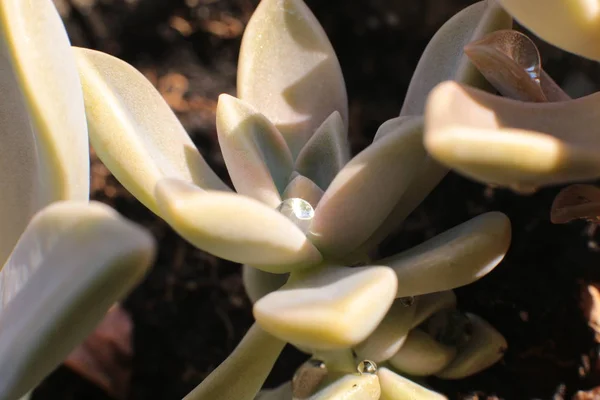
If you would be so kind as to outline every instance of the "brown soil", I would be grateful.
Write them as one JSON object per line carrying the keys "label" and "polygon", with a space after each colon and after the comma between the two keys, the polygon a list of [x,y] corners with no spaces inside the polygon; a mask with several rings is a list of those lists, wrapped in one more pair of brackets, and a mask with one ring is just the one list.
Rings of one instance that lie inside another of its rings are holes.
{"label": "brown soil", "polygon": [[[595,364],[599,348],[579,307],[581,286],[600,279],[598,246],[584,223],[555,226],[548,221],[551,202],[559,189],[547,189],[526,198],[504,190],[492,190],[451,173],[404,225],[401,232],[384,246],[386,252],[404,249],[483,212],[496,209],[507,214],[513,223],[513,244],[506,259],[492,274],[472,285],[456,290],[461,308],[482,315],[506,336],[510,345],[503,362],[474,377],[459,381],[430,380],[431,386],[453,398],[551,399],[570,398],[574,392],[600,384],[600,371]],[[158,260],[148,278],[124,302],[135,323],[133,375],[130,399],[180,399],[193,388],[230,353],[252,322],[251,309],[242,286],[239,266],[202,252],[185,243],[169,227],[127,194],[99,163],[94,162],[94,198],[112,204],[119,212],[151,229],[161,245]],[[96,48],[113,54],[140,68],[159,87],[206,158],[222,177],[226,174],[215,135],[214,108],[218,93],[235,93],[235,72],[241,32],[257,0],[55,0],[62,7],[68,29],[74,45]],[[379,124],[397,114],[416,63],[427,42],[443,22],[473,0],[332,0],[307,2],[322,23],[338,54],[348,87],[351,115],[350,136],[354,153],[369,143]],[[575,94],[598,90],[599,67],[545,45],[541,47],[546,68],[559,84],[567,84]],[[105,394],[62,366],[35,391],[33,399],[107,399]],[[287,348],[266,384],[273,386],[290,377],[303,355]]]}

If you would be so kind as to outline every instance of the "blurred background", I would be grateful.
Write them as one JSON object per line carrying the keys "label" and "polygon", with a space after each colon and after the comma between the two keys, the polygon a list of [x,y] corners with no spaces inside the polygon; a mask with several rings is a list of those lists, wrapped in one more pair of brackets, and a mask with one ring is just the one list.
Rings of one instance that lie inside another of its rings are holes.
{"label": "blurred background", "polygon": [[[485,211],[498,210],[507,214],[513,222],[513,243],[506,259],[490,275],[475,284],[457,290],[460,308],[483,316],[508,338],[509,348],[504,361],[476,376],[456,382],[432,379],[427,382],[452,399],[569,399],[579,390],[590,390],[600,383],[600,364],[594,327],[595,282],[600,282],[600,254],[594,227],[583,222],[553,226],[549,220],[550,205],[559,188],[547,189],[528,197],[476,184],[451,173],[406,222],[399,233],[384,244],[383,253],[399,252]],[[85,351],[54,372],[34,393],[33,399],[181,399],[228,356],[252,323],[251,305],[243,290],[239,266],[204,253],[187,244],[165,224],[129,195],[94,156],[92,162],[92,188],[94,199],[108,203],[129,218],[149,228],[160,243],[158,259],[147,279],[124,301],[116,318],[110,318],[86,345]],[[142,71],[163,95],[215,171],[228,181],[214,126],[216,99],[220,93],[235,94],[237,56],[244,28],[258,0],[55,0],[73,45],[101,50],[123,59]],[[354,155],[369,144],[379,125],[399,112],[409,81],[423,49],[436,30],[449,18],[474,0],[306,0],[326,31],[338,55],[347,84],[350,106],[350,138]],[[575,98],[599,90],[600,69],[597,63],[574,57],[538,41],[546,71]],[[287,347],[266,384],[273,387],[287,380],[305,356]]]}

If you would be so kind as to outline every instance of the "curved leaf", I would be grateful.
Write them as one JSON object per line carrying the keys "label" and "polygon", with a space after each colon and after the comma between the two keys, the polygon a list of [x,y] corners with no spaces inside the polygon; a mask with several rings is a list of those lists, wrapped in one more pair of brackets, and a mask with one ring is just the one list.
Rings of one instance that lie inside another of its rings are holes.
{"label": "curved leaf", "polygon": [[398,352],[392,357],[388,361],[390,365],[404,373],[415,376],[426,376],[434,374],[440,371],[449,364],[453,360],[457,353],[456,348],[444,345],[436,341],[428,334],[418,329],[413,329],[409,334],[405,342]]}
{"label": "curved leaf", "polygon": [[363,373],[365,374],[347,374],[331,383],[327,386],[308,398],[307,400],[379,400],[381,392],[378,376],[375,374]]}
{"label": "curved leaf", "polygon": [[295,178],[291,181],[284,191],[283,199],[300,198],[308,202],[314,209],[318,204],[324,193],[323,190],[312,181],[303,175],[297,174]]}
{"label": "curved leaf", "polygon": [[600,218],[600,188],[592,185],[576,184],[567,187],[560,191],[554,200],[551,209],[551,221],[556,224],[569,222],[576,219],[584,219],[593,222],[597,222]]}
{"label": "curved leaf", "polygon": [[274,208],[278,206],[281,201],[280,195],[288,184],[293,168],[292,156],[285,141],[277,129],[264,116],[242,101],[228,95],[220,95],[216,113],[216,125],[220,147],[231,179],[238,193],[254,198]]}
{"label": "curved leaf", "polygon": [[445,396],[435,392],[399,375],[386,368],[380,368],[377,373],[378,375],[381,388],[381,395],[380,400],[412,400],[416,399],[423,400],[448,400]]}
{"label": "curved leaf", "polygon": [[378,261],[379,265],[387,265],[394,269],[399,283],[397,297],[407,297],[448,290],[468,284],[486,275],[502,260],[508,249],[511,238],[511,229],[510,222],[504,214],[497,212],[488,212],[440,234],[421,244],[394,256]]}
{"label": "curved leaf", "polygon": [[236,262],[249,264],[266,272],[281,273],[318,264],[322,258],[319,252],[309,241],[299,228],[282,214],[255,200],[238,194],[216,191],[204,191],[192,184],[182,181],[166,179],[157,183],[156,197],[160,213],[171,226],[184,238],[197,247],[219,257]]}
{"label": "curved leaf", "polygon": [[158,181],[167,178],[174,178],[193,183],[205,189],[229,191],[227,187],[210,168],[199,152],[173,112],[153,85],[138,71],[130,65],[110,55],[88,49],[74,48],[82,84],[91,143],[100,159],[121,183],[128,190],[149,209],[160,216],[155,195],[155,188]]}
{"label": "curved leaf", "polygon": [[459,172],[476,180],[508,187],[520,191],[530,192],[542,186],[591,179],[600,177],[600,160],[597,156],[600,146],[600,141],[595,133],[600,120],[597,110],[600,103],[600,94],[596,93],[585,97],[569,101],[548,103],[526,103],[497,96],[452,82],[446,82],[435,88],[429,97],[426,116],[425,144],[430,154],[440,162],[455,169]]}
{"label": "curved leaf", "polygon": [[208,399],[231,400],[253,400],[259,391],[284,347],[285,343],[271,336],[260,328],[257,324],[253,324],[242,340],[228,358],[220,365],[191,392],[183,400],[203,400]]}
{"label": "curved leaf", "polygon": [[288,278],[289,274],[275,274],[263,271],[248,265],[243,265],[242,272],[242,277],[245,290],[252,303],[254,303],[266,295],[277,290],[285,284]]}
{"label": "curved leaf", "polygon": [[244,33],[239,58],[237,82],[238,97],[251,105],[273,122],[285,138],[295,157],[323,121],[335,111],[339,112],[346,127],[348,122],[347,95],[341,69],[334,51],[325,33],[316,18],[302,0],[262,0],[252,15]]}
{"label": "curved leaf", "polygon": [[[21,289],[9,295],[11,299],[0,315],[0,392],[6,398],[17,398],[33,388],[62,361],[97,325],[114,302],[122,298],[144,275],[154,257],[154,243],[152,238],[141,228],[121,218],[111,209],[99,203],[68,202],[54,204],[42,210],[21,238],[8,262],[12,270],[27,269],[31,274]],[[55,238],[47,239],[45,234],[52,231],[52,227],[56,227]],[[4,277],[5,282],[11,283],[11,277]]]}
{"label": "curved leaf", "polygon": [[393,271],[385,267],[348,268],[342,267],[325,267],[299,274],[293,274],[290,280],[279,290],[269,294],[255,303],[253,313],[257,322],[267,331],[281,339],[304,348],[319,350],[328,350],[349,348],[361,342],[374,331],[386,314],[393,301],[397,283]]}

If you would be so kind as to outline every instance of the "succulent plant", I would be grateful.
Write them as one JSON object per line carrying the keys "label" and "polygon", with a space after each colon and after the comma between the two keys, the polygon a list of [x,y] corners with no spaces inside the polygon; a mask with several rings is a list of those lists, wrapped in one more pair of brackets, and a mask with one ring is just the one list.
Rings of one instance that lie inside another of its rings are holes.
{"label": "succulent plant", "polygon": [[111,306],[125,295],[144,275],[153,258],[154,240],[141,228],[125,220],[109,207],[89,200],[89,146],[82,93],[75,61],[65,30],[51,1],[24,2],[17,0],[1,0],[0,5],[0,90],[3,95],[0,101],[0,180],[3,190],[0,210],[0,292],[0,399],[16,399],[30,391],[65,358],[89,334]]}
{"label": "succulent plant", "polygon": [[[484,183],[511,188],[519,192],[531,193],[542,187],[600,178],[600,162],[596,156],[599,144],[595,132],[598,121],[595,109],[600,96],[596,93],[577,99],[571,99],[542,68],[540,54],[534,43],[524,34],[511,30],[494,33],[465,47],[465,52],[504,97],[484,92],[463,83],[443,82],[432,91],[427,102],[425,144],[431,155],[441,163],[469,177]],[[520,22],[542,38],[563,49],[599,61],[600,53],[593,42],[598,35],[597,3],[584,0],[520,1],[500,0],[501,5]]]}
{"label": "succulent plant", "polygon": [[[451,289],[473,282],[491,271],[502,259],[510,244],[510,222],[497,211],[481,215],[414,248],[390,257],[378,259],[375,249],[388,234],[394,231],[448,172],[427,156],[423,144],[424,104],[429,90],[447,78],[486,88],[486,81],[462,53],[463,46],[495,30],[511,28],[512,20],[494,1],[482,1],[462,11],[441,28],[425,51],[412,80],[401,114],[380,126],[371,145],[351,159],[347,138],[347,96],[339,63],[325,32],[302,0],[262,0],[251,19],[243,36],[238,73],[238,97],[220,95],[217,110],[217,134],[235,193],[208,166],[173,113],[149,81],[133,67],[110,55],[88,49],[74,48],[82,84],[91,143],[102,161],[131,193],[196,247],[244,266],[244,281],[254,306],[256,322],[230,356],[185,399],[254,399],[287,341],[314,356],[299,370],[294,383],[260,396],[278,396],[293,386],[295,398],[300,391],[314,399],[396,399],[415,389],[425,398],[442,397],[391,371],[409,368],[412,373],[457,378],[475,373],[499,360],[507,342],[491,326],[476,316],[447,311],[455,306]],[[377,369],[374,361],[356,359],[352,351],[363,357],[373,357],[387,366]],[[412,364],[416,353],[423,358],[418,369]]]}

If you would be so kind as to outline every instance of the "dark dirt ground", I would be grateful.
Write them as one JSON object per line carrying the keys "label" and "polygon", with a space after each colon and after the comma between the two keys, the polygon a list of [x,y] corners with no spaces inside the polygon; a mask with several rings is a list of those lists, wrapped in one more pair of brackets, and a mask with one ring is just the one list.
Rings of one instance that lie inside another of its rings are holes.
{"label": "dark dirt ground", "polygon": [[[513,242],[508,256],[495,271],[477,283],[457,290],[460,308],[482,315],[506,336],[510,346],[503,362],[476,376],[460,381],[429,380],[432,386],[452,398],[557,399],[570,398],[575,391],[600,385],[600,368],[596,364],[598,349],[579,306],[581,289],[586,283],[600,281],[600,253],[584,222],[553,226],[549,220],[550,205],[559,188],[544,190],[526,198],[504,190],[491,190],[451,173],[412,216],[386,248],[399,251],[490,209],[505,212],[513,222]],[[107,202],[128,217],[148,227],[161,243],[157,262],[147,279],[124,303],[135,323],[133,373],[130,399],[180,399],[228,355],[252,323],[250,304],[244,293],[238,265],[215,258],[188,245],[169,228],[124,191],[99,163],[94,163],[94,198]],[[243,27],[258,0],[54,0],[60,6],[73,44],[107,51],[139,67],[160,88],[207,159],[221,176],[226,175],[216,139],[213,114],[216,98],[222,92],[234,94],[237,56]],[[442,23],[473,0],[355,0],[307,1],[325,28],[339,56],[348,88],[351,114],[350,135],[354,153],[369,143],[379,124],[397,114],[416,63],[427,42]],[[598,90],[600,70],[597,64],[569,56],[547,45],[541,46],[546,70],[559,82],[578,95]],[[62,366],[35,391],[33,399],[107,399],[106,394]],[[303,356],[287,348],[266,384],[273,386],[290,377]]]}

